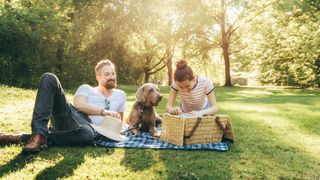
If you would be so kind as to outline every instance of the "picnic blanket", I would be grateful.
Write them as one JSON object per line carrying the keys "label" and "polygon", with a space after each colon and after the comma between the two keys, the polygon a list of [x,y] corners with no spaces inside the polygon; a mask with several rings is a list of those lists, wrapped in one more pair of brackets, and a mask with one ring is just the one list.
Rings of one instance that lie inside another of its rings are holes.
{"label": "picnic blanket", "polygon": [[200,144],[195,144],[183,146],[179,146],[172,144],[168,143],[157,138],[156,138],[149,133],[141,132],[140,135],[134,135],[130,132],[126,132],[125,135],[130,138],[128,139],[130,140],[119,142],[114,141],[104,138],[99,138],[95,140],[94,139],[94,144],[105,147],[110,147],[131,148],[138,148],[145,149],[149,148],[154,149],[168,149],[187,150],[199,150],[224,151],[228,151],[228,144],[225,142],[218,143]]}

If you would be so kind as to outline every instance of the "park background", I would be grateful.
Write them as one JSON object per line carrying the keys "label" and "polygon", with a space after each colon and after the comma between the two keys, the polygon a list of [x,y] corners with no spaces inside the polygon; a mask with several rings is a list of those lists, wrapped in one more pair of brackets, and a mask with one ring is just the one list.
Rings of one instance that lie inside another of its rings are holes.
{"label": "park background", "polygon": [[0,145],[0,179],[320,179],[320,91],[320,0],[270,0],[266,1],[248,0],[78,0],[0,0],[0,132],[31,132],[30,123],[38,81],[43,72],[54,72],[59,78],[70,102],[77,87],[84,83],[96,85],[94,67],[100,59],[110,59],[116,64],[119,88],[126,92],[127,100],[125,116],[127,116],[135,99],[135,92],[143,82],[152,82],[160,85],[160,91],[164,98],[156,109],[159,114],[163,113],[176,61],[185,58],[197,74],[208,77],[213,81],[220,112],[231,117],[237,139],[227,152],[108,148],[92,146],[80,147],[51,147],[42,151],[37,155],[25,156],[21,154],[22,144]]}
{"label": "park background", "polygon": [[152,82],[163,85],[170,85],[172,81],[172,75],[175,62],[180,59],[187,59],[196,72],[211,79],[215,85],[265,85],[311,87],[320,86],[320,23],[319,18],[320,2],[312,0],[296,0],[266,1],[244,0],[167,0],[163,1],[143,0],[111,0],[107,1],[55,0],[0,0],[0,83],[20,87],[36,87],[42,72],[52,72],[57,74],[65,88],[74,88],[83,83],[96,84],[93,69],[96,63],[102,59],[110,59],[116,64],[119,84],[141,84],[145,82]]}

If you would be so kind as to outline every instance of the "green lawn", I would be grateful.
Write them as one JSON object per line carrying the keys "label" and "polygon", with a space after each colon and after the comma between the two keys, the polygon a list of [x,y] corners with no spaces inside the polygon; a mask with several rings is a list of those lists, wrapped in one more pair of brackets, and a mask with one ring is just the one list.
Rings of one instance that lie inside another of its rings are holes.
{"label": "green lawn", "polygon": [[[33,156],[24,156],[20,154],[22,145],[16,145],[0,146],[0,179],[55,179],[59,178],[74,179],[263,179],[320,179],[320,90],[286,90],[266,88],[249,88],[239,87],[231,88],[217,87],[215,91],[219,106],[219,114],[227,114],[231,117],[236,136],[236,143],[230,146],[229,152],[166,150],[151,150],[92,147],[52,147]],[[21,131],[30,132],[30,122],[36,91],[9,87],[0,85],[0,132],[10,132]],[[121,86],[127,94],[127,115],[135,97],[136,86]],[[165,98],[157,109],[158,113],[163,113],[168,91],[167,86],[160,89]],[[67,96],[70,101],[74,91],[67,91]]]}

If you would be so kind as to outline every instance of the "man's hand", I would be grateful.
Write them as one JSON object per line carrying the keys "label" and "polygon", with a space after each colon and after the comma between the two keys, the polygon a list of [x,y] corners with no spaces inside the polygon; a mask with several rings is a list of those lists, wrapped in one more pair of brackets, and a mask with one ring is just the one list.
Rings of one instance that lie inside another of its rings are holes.
{"label": "man's hand", "polygon": [[182,113],[182,109],[179,107],[173,107],[169,112],[170,114],[177,115]]}
{"label": "man's hand", "polygon": [[109,115],[118,119],[121,119],[121,117],[119,113],[114,111],[104,110],[103,110],[101,114],[103,116]]}

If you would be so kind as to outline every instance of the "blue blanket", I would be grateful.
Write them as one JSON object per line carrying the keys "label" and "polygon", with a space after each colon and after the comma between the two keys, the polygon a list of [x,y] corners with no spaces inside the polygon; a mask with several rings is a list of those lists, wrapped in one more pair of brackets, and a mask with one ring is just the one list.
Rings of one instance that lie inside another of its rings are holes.
{"label": "blue blanket", "polygon": [[156,138],[149,133],[141,132],[141,134],[137,136],[135,136],[130,133],[126,133],[126,136],[130,137],[128,141],[117,142],[105,139],[97,139],[93,142],[97,145],[105,147],[110,147],[131,148],[142,148],[161,149],[171,149],[192,150],[201,150],[222,151],[228,151],[228,144],[224,142],[220,143],[200,144],[196,144],[184,146],[179,146],[165,142],[157,138]]}

